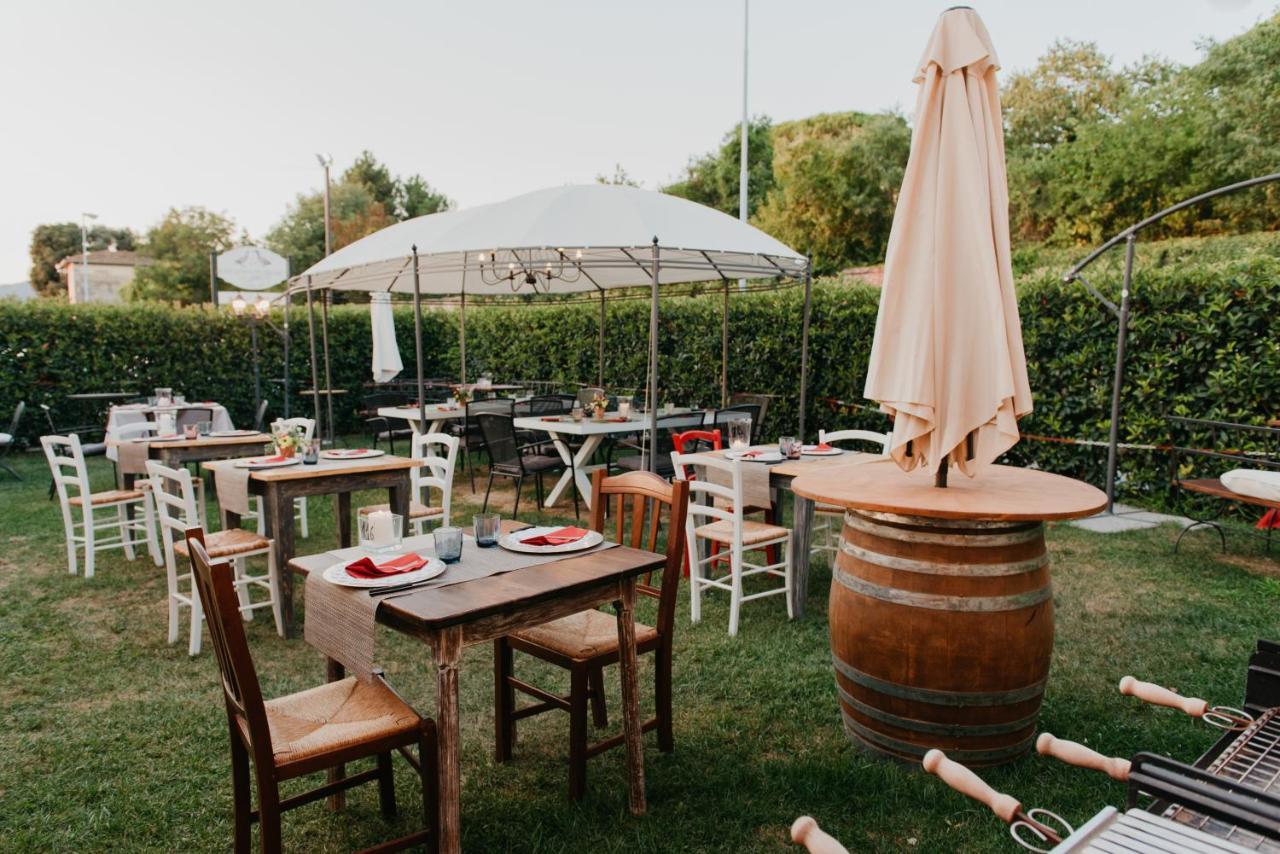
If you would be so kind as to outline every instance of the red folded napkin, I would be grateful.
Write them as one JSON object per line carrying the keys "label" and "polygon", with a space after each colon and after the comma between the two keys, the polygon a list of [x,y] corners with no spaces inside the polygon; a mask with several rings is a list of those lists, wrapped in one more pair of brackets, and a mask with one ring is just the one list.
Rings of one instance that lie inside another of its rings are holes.
{"label": "red folded napkin", "polygon": [[760,455],[763,452],[756,450],[743,451],[739,456],[740,459],[750,459]]}
{"label": "red folded napkin", "polygon": [[624,423],[630,420],[626,417],[619,416],[617,417],[612,417],[601,419],[606,422],[613,423]]}
{"label": "red folded napkin", "polygon": [[410,572],[418,569],[425,565],[428,559],[415,553],[408,553],[376,565],[370,557],[364,557],[347,565],[345,569],[348,575],[355,578],[373,579]]}
{"label": "red folded napkin", "polygon": [[547,416],[540,419],[544,421],[557,422],[563,420],[560,416]]}
{"label": "red folded napkin", "polygon": [[810,446],[806,446],[809,450],[824,451],[829,451],[835,449],[829,444],[824,442],[819,444]]}
{"label": "red folded napkin", "polygon": [[289,458],[283,455],[274,455],[276,456],[254,458],[251,462],[258,464],[274,463],[283,462]]}
{"label": "red folded napkin", "polygon": [[342,449],[331,452],[331,456],[352,456],[361,455],[367,453],[369,449],[358,448],[360,449]]}
{"label": "red folded napkin", "polygon": [[588,534],[587,530],[577,527],[569,526],[540,535],[521,540],[522,544],[532,546],[551,546],[567,544],[579,541]]}

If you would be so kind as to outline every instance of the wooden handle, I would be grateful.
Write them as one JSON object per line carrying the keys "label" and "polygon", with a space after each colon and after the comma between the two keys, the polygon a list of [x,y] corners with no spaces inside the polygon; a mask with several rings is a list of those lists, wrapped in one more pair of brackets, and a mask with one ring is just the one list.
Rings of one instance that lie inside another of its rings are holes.
{"label": "wooden handle", "polygon": [[811,816],[801,816],[794,821],[791,827],[791,837],[793,842],[804,846],[812,854],[848,854],[847,850],[831,836],[820,829],[816,821]]}
{"label": "wooden handle", "polygon": [[1131,763],[1127,760],[1116,757],[1107,757],[1074,741],[1059,739],[1047,732],[1040,735],[1036,743],[1036,750],[1042,755],[1051,756],[1068,764],[1100,771],[1121,782],[1127,782]]}
{"label": "wooden handle", "polygon": [[1123,695],[1136,697],[1146,702],[1181,710],[1187,715],[1199,718],[1207,711],[1208,703],[1202,699],[1185,697],[1173,691],[1151,683],[1138,680],[1131,676],[1124,676],[1119,684],[1119,690]]}
{"label": "wooden handle", "polygon": [[985,804],[1000,818],[1010,824],[1021,810],[1021,803],[1011,796],[996,791],[966,767],[947,758],[941,750],[933,749],[926,754],[923,761],[923,767],[929,773],[936,775],[955,790]]}

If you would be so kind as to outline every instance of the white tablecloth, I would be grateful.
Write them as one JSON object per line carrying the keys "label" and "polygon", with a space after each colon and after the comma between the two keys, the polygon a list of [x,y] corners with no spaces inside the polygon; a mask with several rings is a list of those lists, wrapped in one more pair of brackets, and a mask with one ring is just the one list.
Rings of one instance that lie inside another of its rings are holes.
{"label": "white tablecloth", "polygon": [[[115,461],[117,457],[116,449],[109,441],[115,438],[115,431],[119,426],[147,421],[154,421],[157,408],[144,405],[112,406],[109,412],[106,428],[106,436],[108,443],[106,454],[109,459]],[[227,409],[222,405],[215,402],[189,402],[185,404],[162,408],[166,411],[180,412],[185,409],[209,409],[212,413],[212,429],[218,431],[235,429]]]}

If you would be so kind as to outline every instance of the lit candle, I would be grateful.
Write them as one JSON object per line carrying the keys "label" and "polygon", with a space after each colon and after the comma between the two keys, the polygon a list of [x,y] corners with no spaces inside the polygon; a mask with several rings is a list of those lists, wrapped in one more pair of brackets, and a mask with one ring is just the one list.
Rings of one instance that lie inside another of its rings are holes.
{"label": "lit candle", "polygon": [[394,514],[386,510],[380,510],[369,513],[372,538],[375,545],[388,545],[394,542],[395,537],[394,524]]}

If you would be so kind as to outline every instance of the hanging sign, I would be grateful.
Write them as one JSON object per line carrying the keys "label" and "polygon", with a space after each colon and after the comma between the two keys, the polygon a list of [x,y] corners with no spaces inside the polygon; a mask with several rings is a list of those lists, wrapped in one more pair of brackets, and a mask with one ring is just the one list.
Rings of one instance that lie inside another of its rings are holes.
{"label": "hanging sign", "polygon": [[250,290],[264,290],[280,283],[289,277],[289,265],[287,259],[276,253],[262,247],[250,246],[240,246],[220,254],[217,259],[217,274],[218,278],[241,289]]}

